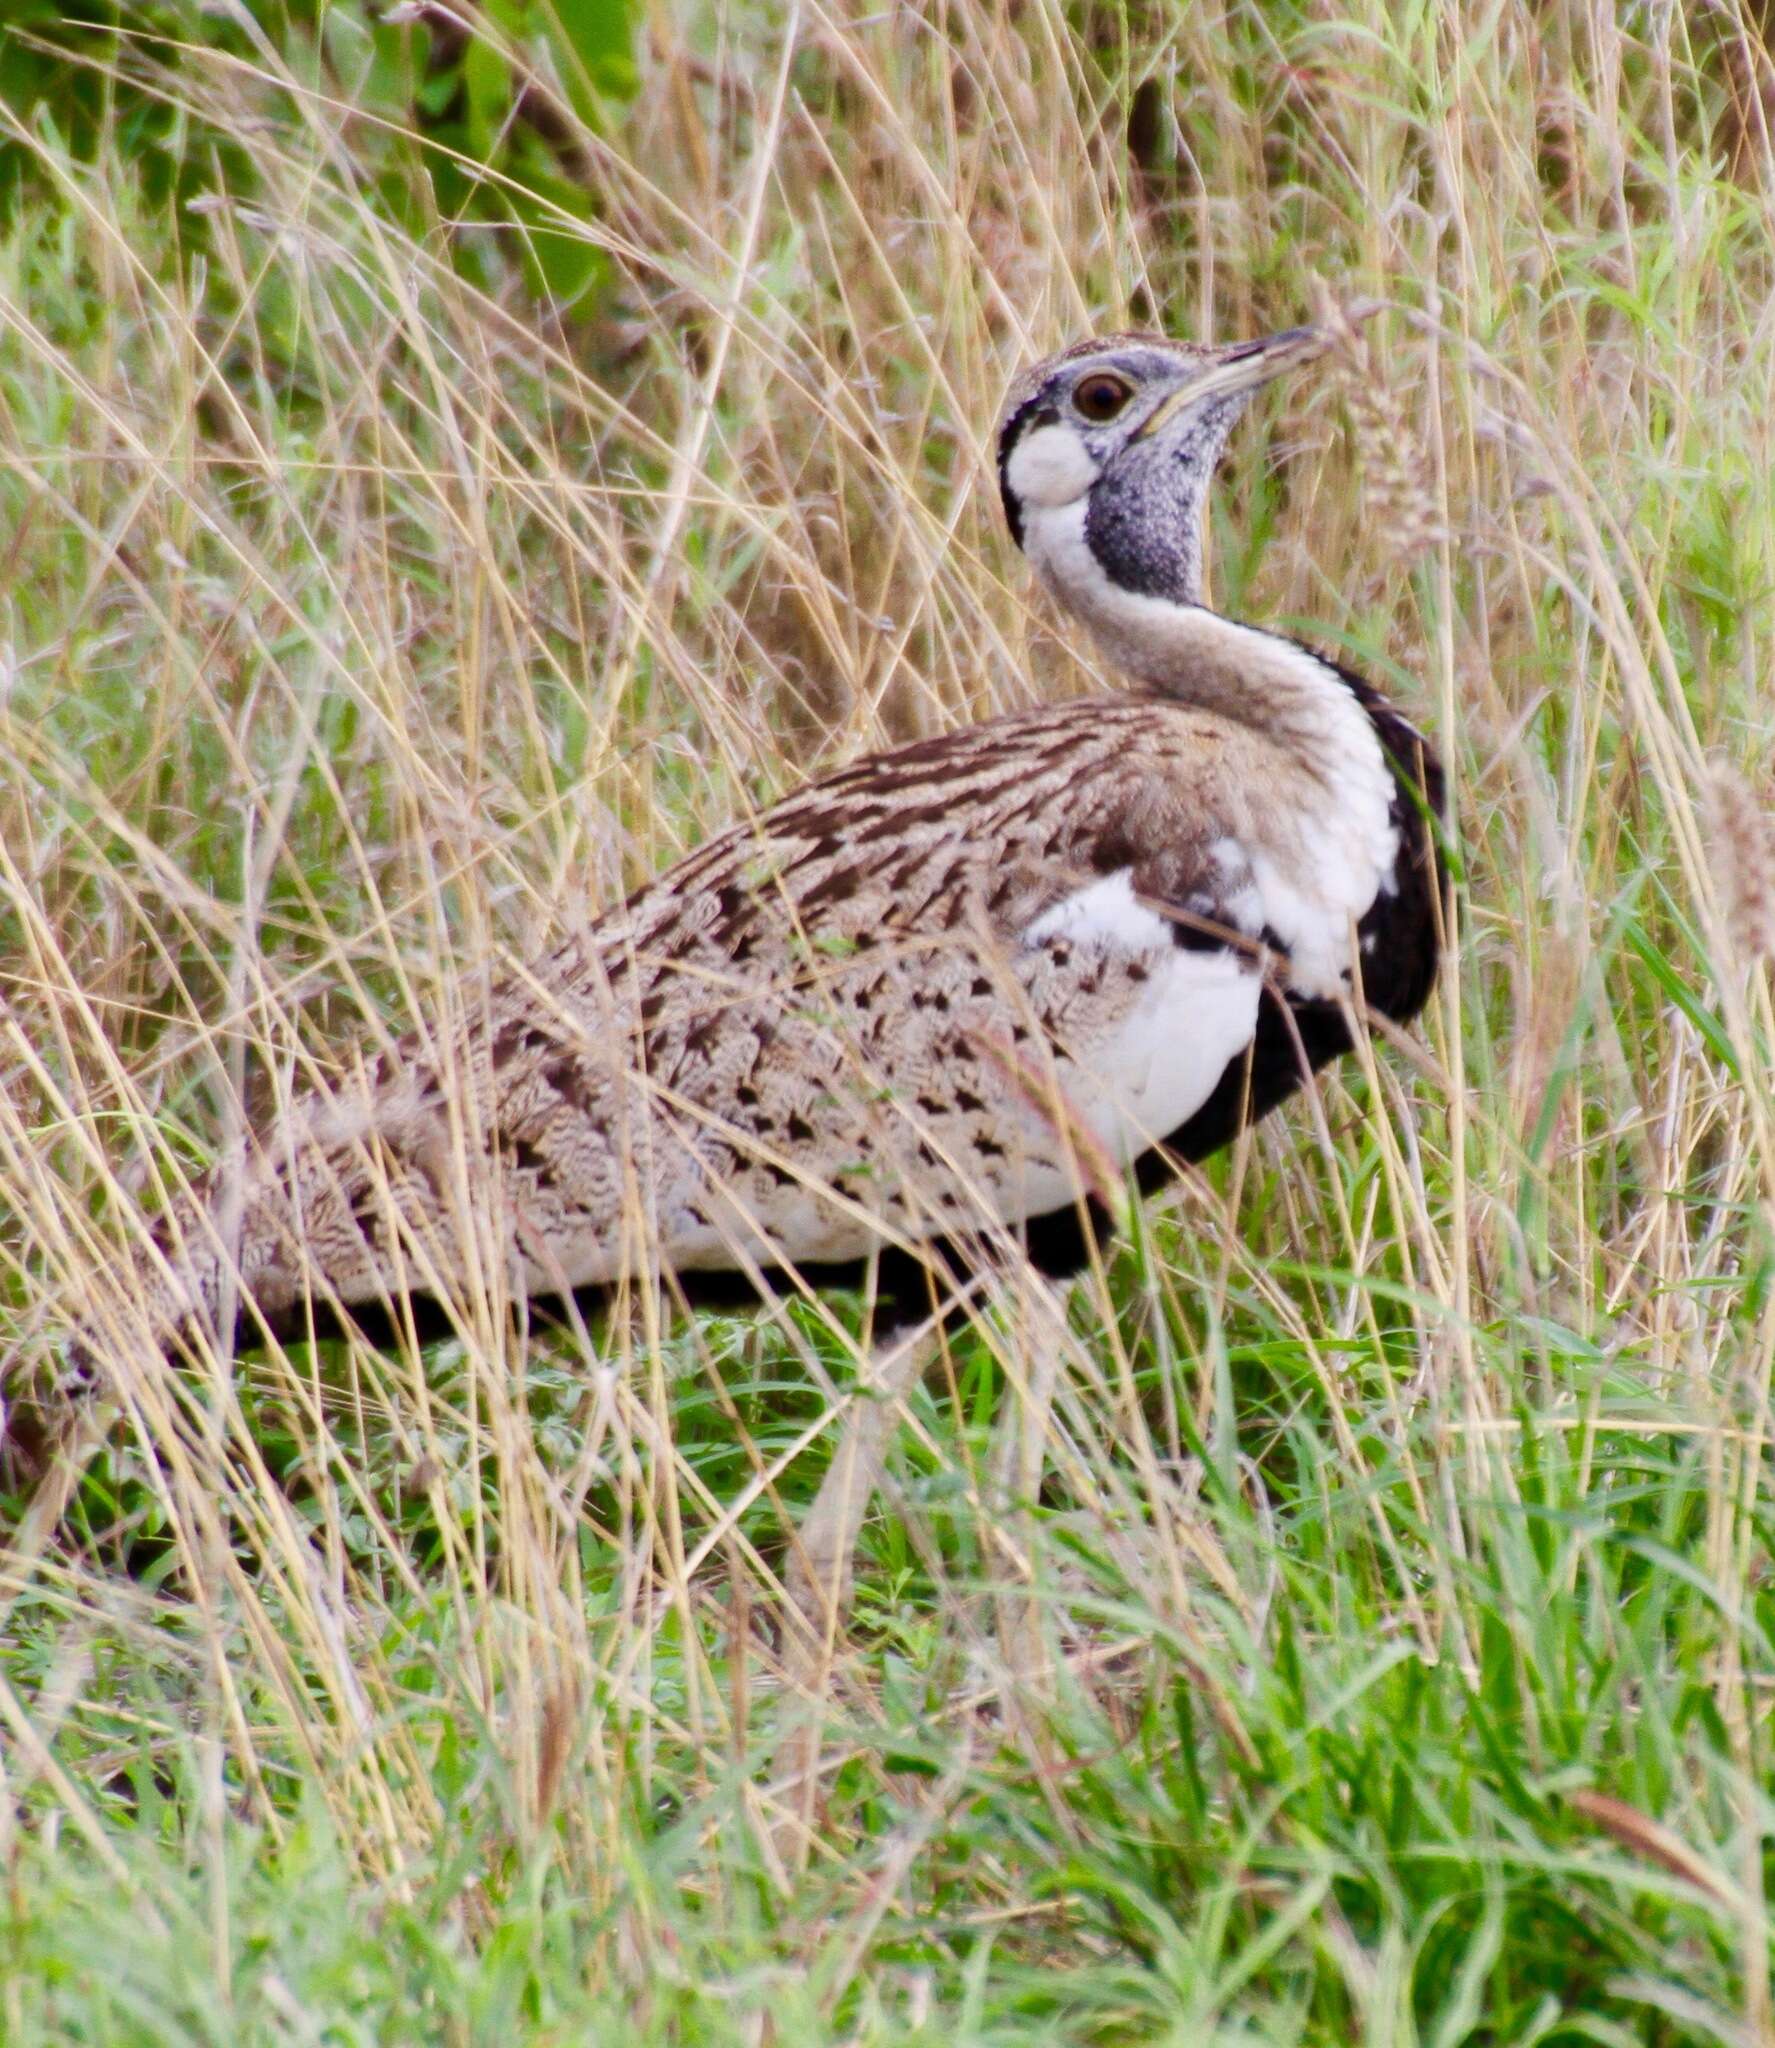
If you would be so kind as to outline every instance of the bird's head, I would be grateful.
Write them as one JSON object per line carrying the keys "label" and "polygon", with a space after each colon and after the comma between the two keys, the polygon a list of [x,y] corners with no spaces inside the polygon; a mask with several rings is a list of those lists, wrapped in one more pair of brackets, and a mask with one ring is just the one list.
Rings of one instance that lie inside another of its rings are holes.
{"label": "bird's head", "polygon": [[1101,626],[1126,595],[1192,606],[1199,602],[1206,494],[1230,430],[1256,389],[1279,373],[1324,352],[1329,339],[1317,328],[1299,328],[1217,350],[1149,334],[1091,339],[1037,365],[1018,378],[1007,399],[998,443],[998,470],[1005,513],[1013,536],[1055,595],[1089,623]]}

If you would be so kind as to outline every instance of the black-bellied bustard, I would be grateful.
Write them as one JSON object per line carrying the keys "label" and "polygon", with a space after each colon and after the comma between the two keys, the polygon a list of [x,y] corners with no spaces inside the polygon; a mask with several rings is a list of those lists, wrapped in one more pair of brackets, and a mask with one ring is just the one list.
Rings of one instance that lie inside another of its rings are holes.
{"label": "black-bellied bustard", "polygon": [[[1291,638],[1217,615],[1201,602],[1202,533],[1209,482],[1233,422],[1257,387],[1325,346],[1316,329],[1215,350],[1135,334],[1088,340],[1017,379],[999,432],[998,469],[1009,527],[1044,585],[1088,627],[1124,682],[1119,693],[1011,715],[854,762],[718,836],[524,972],[499,982],[468,1024],[360,1064],[359,1078],[256,1133],[246,1153],[163,1214],[115,1313],[80,1313],[77,1346],[95,1375],[130,1370],[131,1349],[176,1355],[199,1335],[227,1347],[426,1297],[449,1308],[475,1283],[463,1247],[491,1243],[515,1291],[552,1296],[666,1277],[676,1292],[871,1278],[878,1339],[928,1315],[962,1283],[1024,1253],[1051,1274],[1076,1268],[1115,1183],[1204,1157],[1348,1045],[1354,1004],[1402,1022],[1423,1005],[1437,971],[1440,773],[1422,738],[1373,688]],[[809,1520],[790,1583],[827,1629],[891,1420],[891,1404],[865,1402]],[[904,1391],[914,1349],[901,1343],[885,1391]]]}

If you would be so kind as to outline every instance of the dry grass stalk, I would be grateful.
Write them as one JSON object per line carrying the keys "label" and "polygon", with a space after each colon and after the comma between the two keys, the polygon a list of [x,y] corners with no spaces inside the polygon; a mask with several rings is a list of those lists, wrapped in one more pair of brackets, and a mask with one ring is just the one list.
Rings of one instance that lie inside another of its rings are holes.
{"label": "dry grass stalk", "polygon": [[1625,1848],[1718,1900],[1731,1897],[1729,1883],[1674,1831],[1628,1803],[1590,1788],[1580,1788],[1568,1794],[1569,1805]]}

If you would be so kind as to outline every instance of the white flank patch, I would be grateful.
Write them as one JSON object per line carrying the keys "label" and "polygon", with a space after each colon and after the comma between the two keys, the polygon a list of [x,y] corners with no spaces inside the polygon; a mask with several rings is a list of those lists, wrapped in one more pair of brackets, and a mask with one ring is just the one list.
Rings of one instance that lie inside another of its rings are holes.
{"label": "white flank patch", "polygon": [[1080,501],[1096,481],[1100,472],[1075,432],[1063,424],[1053,424],[1027,431],[1019,440],[1007,464],[1006,482],[1012,494],[1026,508],[1054,508]]}
{"label": "white flank patch", "polygon": [[1023,931],[1021,944],[1032,949],[1059,937],[1089,943],[1134,958],[1172,945],[1170,925],[1150,907],[1140,902],[1132,887],[1132,869],[1123,868],[1055,902]]}
{"label": "white flank patch", "polygon": [[1122,870],[1061,900],[1028,927],[1023,942],[1031,949],[1060,938],[1107,961],[1112,979],[1120,963],[1138,961],[1149,969],[1137,998],[1107,1038],[1089,1050],[1089,1067],[1063,1057],[1059,1076],[1069,1104],[1118,1164],[1126,1165],[1153,1144],[1169,1136],[1202,1106],[1231,1062],[1243,1056],[1256,1028],[1261,977],[1253,958],[1223,949],[1196,952],[1177,946],[1169,922],[1135,898],[1129,870]]}

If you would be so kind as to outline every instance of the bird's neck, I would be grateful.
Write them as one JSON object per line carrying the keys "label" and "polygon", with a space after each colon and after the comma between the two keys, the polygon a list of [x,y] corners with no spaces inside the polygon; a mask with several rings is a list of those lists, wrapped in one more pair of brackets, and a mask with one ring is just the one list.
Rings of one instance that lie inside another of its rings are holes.
{"label": "bird's neck", "polygon": [[1052,592],[1088,629],[1114,666],[1137,684],[1260,732],[1333,788],[1347,787],[1353,772],[1364,785],[1383,769],[1384,757],[1370,712],[1340,672],[1293,641],[1215,614],[1201,602],[1198,564],[1180,562],[1162,592],[1131,588],[1107,574],[1099,552],[1087,542],[1083,502],[1043,513],[1027,523],[1025,546],[1031,562]]}

